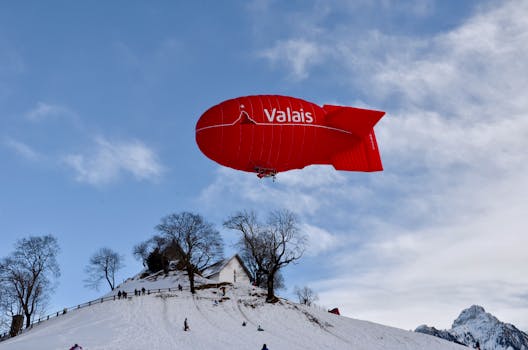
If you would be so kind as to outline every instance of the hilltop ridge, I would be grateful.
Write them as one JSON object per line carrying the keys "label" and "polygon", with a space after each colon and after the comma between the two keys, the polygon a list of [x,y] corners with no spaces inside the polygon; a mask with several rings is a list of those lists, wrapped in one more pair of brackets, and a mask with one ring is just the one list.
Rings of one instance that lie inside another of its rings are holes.
{"label": "hilltop ridge", "polygon": [[[76,342],[86,350],[119,349],[207,349],[260,349],[265,342],[272,350],[321,349],[373,349],[415,350],[422,349],[437,350],[464,349],[457,345],[435,337],[335,315],[316,307],[309,307],[281,299],[275,304],[265,303],[265,291],[253,286],[240,284],[223,284],[225,292],[210,280],[200,279],[197,284],[199,288],[195,296],[189,292],[184,274],[176,271],[165,275],[161,274],[147,278],[134,277],[126,281],[113,291],[126,290],[129,296],[126,300],[117,298],[82,309],[72,311],[43,323],[16,337],[0,343],[0,349],[18,350],[35,348],[52,349],[67,349]],[[152,293],[135,297],[133,290],[144,288]],[[186,317],[191,331],[185,332],[183,327]],[[177,283],[182,285],[184,291],[177,291]],[[259,324],[265,331],[257,331]],[[163,290],[171,287],[171,293]]]}

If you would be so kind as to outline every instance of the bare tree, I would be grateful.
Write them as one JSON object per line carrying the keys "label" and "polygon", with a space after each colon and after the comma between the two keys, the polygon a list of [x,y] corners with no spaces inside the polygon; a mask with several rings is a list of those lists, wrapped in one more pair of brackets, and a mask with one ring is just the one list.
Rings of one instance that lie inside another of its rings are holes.
{"label": "bare tree", "polygon": [[[149,258],[156,249],[158,250],[158,253],[163,250],[163,248],[167,246],[167,238],[159,235],[155,235],[147,240],[138,244],[133,247],[133,255],[137,260],[141,260],[144,267],[152,268],[148,263]],[[153,272],[158,272],[156,271],[150,271]]]}
{"label": "bare tree", "polygon": [[298,297],[299,303],[304,305],[311,306],[314,302],[318,300],[318,297],[316,293],[310,288],[306,286],[300,288],[296,286],[295,286],[294,290],[294,294]]}
{"label": "bare tree", "polygon": [[146,261],[148,257],[150,252],[149,247],[149,241],[145,241],[138,244],[133,247],[133,255],[137,260],[141,260],[144,267],[147,267]]}
{"label": "bare tree", "polygon": [[255,213],[251,211],[252,212],[243,211],[232,216],[224,222],[224,227],[238,231],[242,236],[237,245],[241,252],[241,256],[252,274],[252,278],[255,285],[261,286],[264,280],[265,272],[263,268],[265,264],[266,254],[264,238],[265,240],[265,227],[258,221]]}
{"label": "bare tree", "polygon": [[9,336],[12,337],[16,336],[22,328],[24,321],[23,311],[17,299],[16,294],[14,290],[9,288],[4,284],[0,283],[0,333],[4,333],[9,329]]}
{"label": "bare tree", "polygon": [[51,235],[33,236],[21,239],[16,243],[14,252],[7,257],[0,260],[0,279],[1,287],[4,291],[2,304],[9,307],[11,313],[19,312],[25,316],[25,321],[26,327],[30,326],[33,315],[42,312],[53,288],[52,278],[56,278],[60,276],[60,269],[57,262],[56,257],[60,249],[56,238]]}
{"label": "bare tree", "polygon": [[[19,315],[22,313],[22,309],[21,309],[16,301],[15,295],[13,294],[11,289],[7,288],[7,283],[3,283],[4,281],[0,279],[0,333],[4,333],[5,331],[9,329],[9,323],[15,315]],[[4,268],[1,265],[0,268]]]}
{"label": "bare tree", "polygon": [[86,267],[85,270],[89,277],[83,281],[85,281],[85,286],[98,290],[100,283],[105,279],[112,291],[115,287],[115,278],[118,271],[124,267],[123,256],[109,248],[103,247],[91,256],[89,263]]}
{"label": "bare tree", "polygon": [[[266,289],[267,287],[267,275],[263,271],[259,269],[255,260],[247,249],[244,248],[244,245],[239,241],[237,245],[240,250],[240,256],[244,263],[250,273],[250,278],[254,285]],[[275,275],[274,280],[274,284],[275,290],[285,289],[285,280],[280,270]]]}
{"label": "bare tree", "polygon": [[161,223],[155,227],[170,244],[166,247],[174,250],[179,262],[184,268],[188,275],[191,293],[195,293],[194,280],[195,273],[202,271],[209,266],[223,257],[223,242],[220,233],[214,229],[212,225],[204,220],[200,215],[186,212],[175,214],[171,214],[161,219]]}
{"label": "bare tree", "polygon": [[256,269],[257,285],[261,283],[263,276],[266,276],[267,298],[268,303],[276,301],[275,292],[275,281],[280,269],[296,261],[301,258],[306,246],[306,236],[299,231],[295,215],[286,209],[270,212],[267,223],[263,224],[257,220],[256,214],[252,212],[239,212],[228,219],[224,224],[225,227],[239,231],[241,238],[239,242],[239,246],[244,256],[250,256]]}

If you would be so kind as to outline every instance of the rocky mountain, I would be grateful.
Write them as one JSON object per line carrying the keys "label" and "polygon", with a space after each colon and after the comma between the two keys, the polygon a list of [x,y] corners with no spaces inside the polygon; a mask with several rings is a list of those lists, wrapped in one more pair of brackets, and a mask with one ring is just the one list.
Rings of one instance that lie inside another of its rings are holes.
{"label": "rocky mountain", "polygon": [[467,309],[463,310],[459,316],[453,323],[451,329],[447,330],[438,330],[433,327],[429,327],[425,325],[419,326],[415,331],[421,333],[432,335],[443,339],[473,347],[479,342],[481,350],[528,350],[528,334],[518,329],[513,325],[499,321],[496,317],[491,314],[486,312],[482,306],[474,305]]}

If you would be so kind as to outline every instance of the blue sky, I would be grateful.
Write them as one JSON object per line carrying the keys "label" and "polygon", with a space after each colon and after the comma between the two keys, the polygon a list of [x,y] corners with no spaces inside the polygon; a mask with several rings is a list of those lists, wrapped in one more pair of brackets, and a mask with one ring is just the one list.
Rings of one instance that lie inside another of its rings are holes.
{"label": "blue sky", "polygon": [[[228,255],[237,236],[220,227],[226,217],[241,209],[255,209],[263,218],[270,209],[287,208],[297,213],[311,244],[302,262],[285,270],[288,297],[294,285],[308,285],[318,292],[322,306],[339,307],[348,316],[410,329],[422,323],[447,328],[462,309],[478,303],[501,319],[528,330],[527,227],[528,102],[526,98],[528,69],[527,4],[522,1],[257,1],[129,2],[13,2],[0,4],[0,257],[8,254],[19,237],[52,233],[60,240],[62,277],[50,304],[50,312],[98,297],[102,293],[84,288],[84,267],[95,250],[106,245],[126,256],[126,267],[119,276],[121,280],[138,272],[142,266],[130,256],[133,245],[149,237],[162,215],[187,210],[200,213],[222,231]],[[251,94],[286,94],[315,102],[370,107],[388,112],[375,128],[385,171],[371,174],[339,172],[322,165],[280,174],[276,182],[258,180],[256,176],[221,167],[201,154],[194,140],[194,124],[207,108],[226,99]]]}

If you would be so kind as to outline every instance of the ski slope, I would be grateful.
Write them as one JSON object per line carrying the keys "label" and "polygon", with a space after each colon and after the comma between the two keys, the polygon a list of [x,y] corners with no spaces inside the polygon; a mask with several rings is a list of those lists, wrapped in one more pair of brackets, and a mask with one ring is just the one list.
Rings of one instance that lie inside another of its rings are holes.
{"label": "ski slope", "polygon": [[[320,309],[297,304],[284,300],[274,304],[265,303],[265,296],[262,290],[248,285],[228,285],[225,297],[219,288],[210,288],[198,291],[194,296],[188,290],[137,296],[133,292],[139,285],[155,288],[168,283],[166,278],[156,281],[144,281],[136,278],[119,287],[128,291],[130,298],[101,303],[82,309],[74,310],[38,325],[21,335],[0,343],[0,350],[50,349],[67,349],[77,342],[86,350],[119,349],[183,349],[206,350],[260,349],[265,342],[270,350],[321,349],[345,349],[444,350],[465,348],[435,337],[335,315]],[[183,331],[184,318],[188,319],[190,331]],[[256,331],[259,324],[265,331]],[[173,282],[178,280],[175,276],[171,276]]]}

